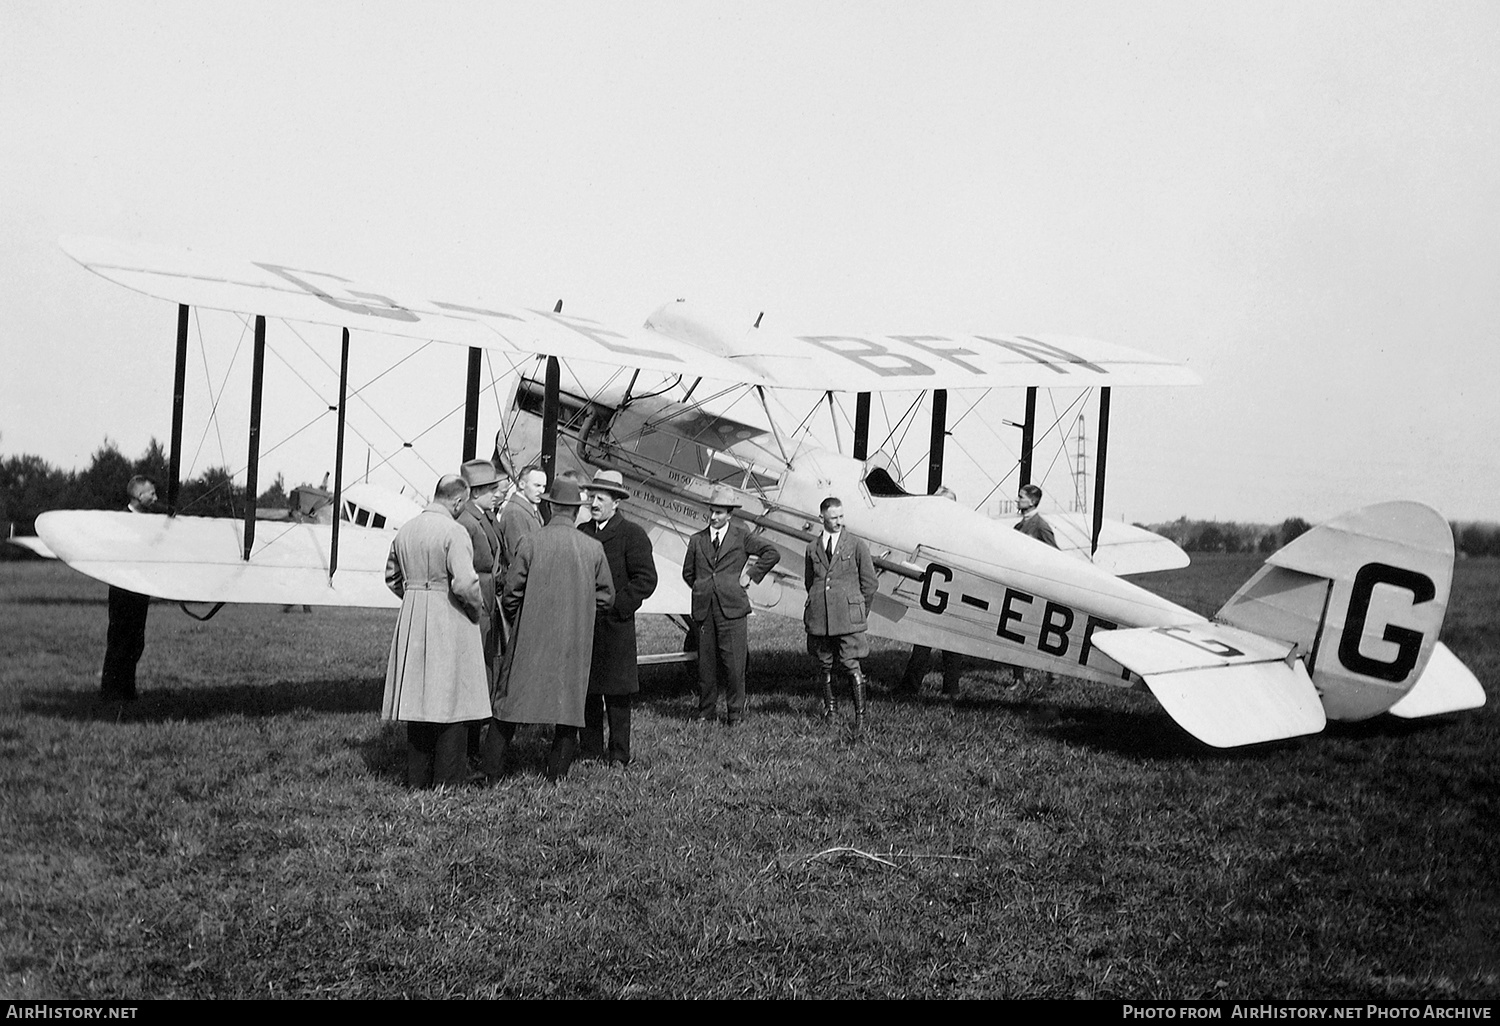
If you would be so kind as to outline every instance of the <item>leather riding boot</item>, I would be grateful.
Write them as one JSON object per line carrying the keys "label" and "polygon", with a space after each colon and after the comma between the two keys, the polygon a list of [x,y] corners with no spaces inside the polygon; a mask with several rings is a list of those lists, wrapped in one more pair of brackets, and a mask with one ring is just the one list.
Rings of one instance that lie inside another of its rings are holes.
{"label": "leather riding boot", "polygon": [[856,735],[864,732],[866,716],[866,688],[865,681],[860,670],[856,669],[850,671],[854,708],[854,728]]}
{"label": "leather riding boot", "polygon": [[822,693],[823,701],[822,718],[826,721],[831,721],[837,713],[838,708],[833,688],[832,671],[824,671],[822,679]]}

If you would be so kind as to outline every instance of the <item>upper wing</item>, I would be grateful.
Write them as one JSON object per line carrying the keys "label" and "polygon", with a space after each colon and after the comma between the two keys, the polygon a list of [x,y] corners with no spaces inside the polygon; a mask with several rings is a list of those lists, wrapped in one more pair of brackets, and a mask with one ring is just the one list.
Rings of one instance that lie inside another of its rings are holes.
{"label": "upper wing", "polygon": [[365,287],[335,273],[274,263],[217,259],[200,253],[71,236],[60,241],[68,255],[102,277],[145,294],[189,305],[497,350],[515,355],[541,355],[792,389],[855,391],[1036,386],[1063,387],[1195,384],[1198,377],[1184,366],[1143,352],[1088,339],[1003,333],[779,333],[678,302],[661,307],[637,329],[617,329],[575,315],[503,304],[462,304],[422,298],[393,288]]}

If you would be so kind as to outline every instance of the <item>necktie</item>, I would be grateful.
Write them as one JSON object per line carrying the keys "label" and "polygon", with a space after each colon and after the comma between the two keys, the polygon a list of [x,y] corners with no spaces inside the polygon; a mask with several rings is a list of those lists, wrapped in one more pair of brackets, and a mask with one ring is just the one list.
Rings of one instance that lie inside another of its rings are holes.
{"label": "necktie", "polygon": [[825,537],[825,551],[830,564],[833,560],[834,546],[833,537],[830,535]]}
{"label": "necktie", "polygon": [[712,536],[712,543],[715,554],[717,554],[719,550],[721,542],[721,535],[715,532]]}

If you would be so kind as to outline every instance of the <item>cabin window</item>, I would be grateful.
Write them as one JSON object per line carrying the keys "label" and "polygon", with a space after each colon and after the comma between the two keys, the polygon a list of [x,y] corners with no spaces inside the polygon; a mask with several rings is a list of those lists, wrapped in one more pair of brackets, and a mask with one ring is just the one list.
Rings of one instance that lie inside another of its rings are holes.
{"label": "cabin window", "polygon": [[386,523],[386,516],[379,514],[375,514],[372,519],[371,526],[378,529],[384,527]]}
{"label": "cabin window", "polygon": [[911,493],[906,492],[891,476],[887,470],[881,467],[876,467],[866,475],[864,482],[871,496],[876,497],[909,497]]}
{"label": "cabin window", "polygon": [[[594,407],[590,400],[559,390],[559,429],[578,431]],[[520,409],[539,418],[543,416],[545,388],[543,383],[523,378],[516,393],[516,405]]]}
{"label": "cabin window", "polygon": [[359,526],[367,526],[370,515],[368,511],[361,508],[356,507],[356,512],[355,523]]}

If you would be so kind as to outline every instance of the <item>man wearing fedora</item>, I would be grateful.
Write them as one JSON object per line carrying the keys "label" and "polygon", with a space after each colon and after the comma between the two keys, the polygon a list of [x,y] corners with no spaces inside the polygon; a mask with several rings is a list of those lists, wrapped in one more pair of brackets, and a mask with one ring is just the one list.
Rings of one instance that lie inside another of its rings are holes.
{"label": "man wearing fedora", "polygon": [[711,721],[716,719],[720,678],[727,691],[727,724],[735,727],[745,716],[745,679],[748,648],[747,619],[751,609],[747,588],[752,581],[759,582],[777,563],[781,555],[774,545],[731,519],[732,510],[741,506],[735,490],[721,483],[712,487],[709,499],[709,526],[690,538],[683,564],[683,578],[692,591],[692,618],[698,625],[698,657],[699,691],[697,719]]}
{"label": "man wearing fedora", "polygon": [[504,773],[506,752],[518,723],[555,724],[546,767],[547,778],[556,781],[565,776],[578,750],[578,731],[583,725],[596,615],[611,608],[615,593],[603,546],[574,528],[574,520],[582,501],[579,487],[574,481],[558,480],[546,498],[553,510],[546,525],[522,538],[507,572],[500,603],[502,614],[514,625],[493,701],[493,722],[485,741],[482,769],[492,779]]}
{"label": "man wearing fedora", "polygon": [[639,691],[635,612],[656,589],[657,575],[652,546],[645,530],[619,513],[619,506],[629,495],[619,471],[599,470],[588,484],[592,518],[578,529],[602,544],[614,585],[614,606],[600,613],[594,624],[593,649],[581,747],[584,757],[604,757],[604,722],[607,714],[609,732],[607,757],[610,764],[628,765],[631,760],[630,736],[632,695]]}

